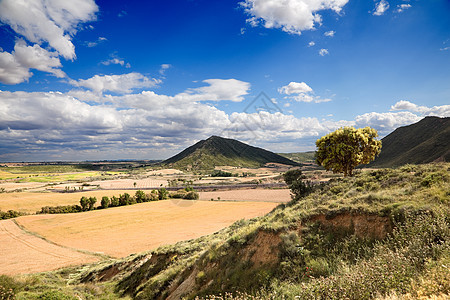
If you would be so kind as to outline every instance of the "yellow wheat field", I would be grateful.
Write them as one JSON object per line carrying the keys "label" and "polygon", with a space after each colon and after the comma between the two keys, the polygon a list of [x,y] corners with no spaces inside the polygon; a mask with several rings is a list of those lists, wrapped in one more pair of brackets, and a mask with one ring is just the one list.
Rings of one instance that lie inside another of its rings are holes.
{"label": "yellow wheat field", "polygon": [[228,202],[206,201],[172,200],[159,201],[73,214],[45,215],[36,215],[20,217],[16,219],[19,224],[28,230],[36,233],[57,244],[72,248],[102,253],[115,257],[122,257],[127,255],[152,249],[164,244],[171,244],[183,240],[191,239],[215,232],[230,225],[237,220],[251,218],[264,215],[273,209],[278,203],[262,202]]}

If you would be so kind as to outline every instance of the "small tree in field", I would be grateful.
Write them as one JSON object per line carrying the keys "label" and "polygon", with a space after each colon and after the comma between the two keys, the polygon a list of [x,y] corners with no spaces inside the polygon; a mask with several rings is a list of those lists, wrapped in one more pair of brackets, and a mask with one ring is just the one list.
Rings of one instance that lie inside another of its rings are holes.
{"label": "small tree in field", "polygon": [[88,198],[83,196],[82,198],[81,196],[80,203],[81,206],[83,211],[86,210],[87,210],[88,204],[89,202]]}
{"label": "small tree in field", "polygon": [[352,176],[353,169],[360,164],[366,164],[375,159],[375,157],[381,152],[381,141],[377,140],[378,134],[375,129],[368,127],[357,129],[350,127],[345,127],[339,129],[324,136],[316,141],[317,150],[316,155],[316,162],[327,170],[331,170],[335,173],[342,173],[346,176]]}
{"label": "small tree in field", "polygon": [[101,207],[104,208],[108,208],[110,205],[110,201],[108,197],[107,196],[103,196],[101,200]]}
{"label": "small tree in field", "polygon": [[89,210],[93,210],[94,208],[94,206],[97,201],[96,197],[89,197],[88,202]]}

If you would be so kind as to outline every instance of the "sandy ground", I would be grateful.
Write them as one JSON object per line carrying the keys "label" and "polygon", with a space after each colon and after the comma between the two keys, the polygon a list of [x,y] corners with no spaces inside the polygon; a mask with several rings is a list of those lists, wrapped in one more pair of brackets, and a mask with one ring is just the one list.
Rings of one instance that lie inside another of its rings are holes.
{"label": "sandy ground", "polygon": [[[167,179],[144,178],[146,179],[121,179],[117,180],[97,181],[89,182],[90,185],[99,185],[100,188],[105,189],[112,189],[135,188],[156,188],[161,186],[164,187],[168,185]],[[136,186],[133,184],[136,183]]]}
{"label": "sandy ground", "polygon": [[52,215],[35,215],[16,218],[17,222],[29,230],[38,234],[58,244],[73,248],[87,250],[93,252],[101,252],[116,257],[123,257],[127,255],[152,249],[164,244],[171,244],[178,241],[191,239],[215,232],[230,225],[237,220],[251,218],[264,215],[273,209],[278,203],[260,202],[232,202],[172,200],[160,201],[74,214]]}
{"label": "sandy ground", "polygon": [[209,200],[212,198],[216,201],[219,196],[221,201],[225,200],[228,201],[257,201],[266,202],[285,203],[291,201],[290,190],[288,189],[247,189],[243,190],[216,191],[208,192],[200,192],[200,200]]}
{"label": "sandy ground", "polygon": [[42,239],[27,233],[21,229],[11,220],[1,220],[0,225],[0,274],[14,275],[54,270],[66,266],[94,262],[100,259],[96,256],[93,256],[81,253],[74,250],[59,246],[49,243]]}
{"label": "sandy ground", "polygon": [[21,183],[17,182],[4,182],[0,183],[0,188],[4,188],[6,192],[7,191],[11,191],[19,189],[34,189],[43,187],[47,185],[47,183],[33,182],[25,182]]}
{"label": "sandy ground", "polygon": [[14,210],[29,213],[34,213],[39,210],[44,206],[72,205],[79,204],[80,199],[82,196],[91,197],[96,197],[97,201],[96,205],[100,205],[102,195],[110,197],[126,193],[132,195],[136,194],[134,190],[101,190],[99,191],[93,191],[70,193],[34,192],[8,193],[0,193],[0,210],[5,211],[10,210]]}

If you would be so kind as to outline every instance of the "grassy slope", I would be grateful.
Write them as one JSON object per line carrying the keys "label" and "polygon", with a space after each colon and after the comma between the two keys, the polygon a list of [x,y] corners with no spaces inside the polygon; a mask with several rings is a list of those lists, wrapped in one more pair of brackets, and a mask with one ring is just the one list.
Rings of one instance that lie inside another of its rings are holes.
{"label": "grassy slope", "polygon": [[407,126],[401,127],[382,139],[382,150],[379,156],[370,166],[382,166],[386,167],[399,166],[408,163],[427,163],[435,161],[450,161],[450,118],[426,117],[417,123]]}
{"label": "grassy slope", "polygon": [[248,145],[235,140],[214,136],[199,142],[163,162],[165,164],[176,168],[200,170],[204,169],[209,170],[214,169],[215,166],[257,167],[269,162],[281,163],[285,164],[296,165],[296,163],[286,158],[266,150]]}
{"label": "grassy slope", "polygon": [[298,163],[315,162],[315,151],[307,151],[309,152],[305,152],[285,153],[280,153],[278,154]]}
{"label": "grassy slope", "polygon": [[[177,288],[190,297],[227,292],[243,291],[240,297],[228,296],[205,297],[209,299],[280,299],[283,294],[289,300],[299,295],[304,299],[315,299],[320,295],[328,299],[371,299],[378,295],[399,295],[409,293],[414,297],[450,293],[449,271],[446,267],[450,262],[449,240],[450,190],[450,163],[437,165],[407,166],[394,170],[364,171],[354,177],[334,180],[296,203],[279,207],[266,216],[246,221],[242,220],[215,234],[197,239],[160,248],[152,252],[133,256],[121,261],[105,262],[89,267],[50,274],[45,276],[59,276],[73,284],[70,293],[94,285],[100,296],[128,295],[141,299],[163,299]],[[368,237],[364,238],[354,236],[356,231],[322,227],[310,220],[319,214],[330,220],[339,215],[385,218],[403,224],[396,229],[390,237],[380,242]],[[275,262],[270,260],[254,261],[251,253],[261,253],[266,254],[275,253]],[[113,274],[112,279],[101,282],[106,274]],[[111,294],[111,286],[115,286],[116,294]],[[38,288],[31,285],[30,290]],[[266,239],[267,243],[258,243]]]}

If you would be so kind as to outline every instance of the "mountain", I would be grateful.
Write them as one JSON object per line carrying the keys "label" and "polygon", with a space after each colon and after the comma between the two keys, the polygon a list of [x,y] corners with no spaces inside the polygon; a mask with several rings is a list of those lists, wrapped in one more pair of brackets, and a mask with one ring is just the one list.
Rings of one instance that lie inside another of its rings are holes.
{"label": "mountain", "polygon": [[277,163],[297,166],[299,164],[291,160],[269,151],[256,147],[251,146],[233,139],[229,139],[216,136],[211,136],[210,138],[200,141],[174,156],[162,162],[162,164],[177,168],[198,170],[203,169],[212,169],[216,166],[254,167],[260,167],[267,163]]}
{"label": "mountain", "polygon": [[450,118],[427,117],[414,124],[398,128],[390,134],[382,139],[382,147],[380,155],[369,165],[374,166],[392,167],[406,164],[419,164],[440,161],[450,161]]}
{"label": "mountain", "polygon": [[302,152],[286,153],[278,153],[278,154],[291,160],[300,163],[314,163],[315,161],[315,151],[310,151],[306,152]]}

